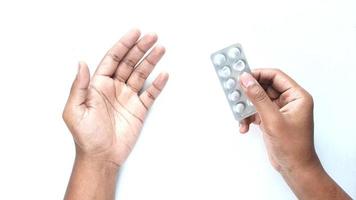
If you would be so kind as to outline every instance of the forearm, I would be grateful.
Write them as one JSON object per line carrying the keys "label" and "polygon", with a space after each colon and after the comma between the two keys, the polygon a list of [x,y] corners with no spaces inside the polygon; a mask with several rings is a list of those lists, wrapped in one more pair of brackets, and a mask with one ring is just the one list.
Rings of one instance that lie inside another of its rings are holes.
{"label": "forearm", "polygon": [[92,200],[96,199],[105,200],[110,200],[114,199],[115,193],[116,182],[118,170],[118,166],[115,164],[107,161],[99,160],[94,160],[77,156],[73,168],[72,173],[67,189],[64,199],[69,200],[75,200],[79,199],[84,200]]}
{"label": "forearm", "polygon": [[311,166],[305,169],[299,170],[301,169],[286,170],[281,173],[283,177],[287,183],[299,199],[306,200],[312,199],[315,200],[320,199],[325,200],[329,199],[338,200],[342,200],[351,199],[351,197],[340,187],[338,185],[326,172],[323,168],[319,161],[313,166]]}

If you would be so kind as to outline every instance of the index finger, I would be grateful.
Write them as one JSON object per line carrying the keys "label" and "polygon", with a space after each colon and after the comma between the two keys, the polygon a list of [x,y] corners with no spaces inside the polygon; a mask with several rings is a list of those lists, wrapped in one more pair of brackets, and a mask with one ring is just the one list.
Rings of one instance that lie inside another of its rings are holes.
{"label": "index finger", "polygon": [[292,88],[300,87],[293,79],[279,69],[254,69],[253,71],[252,69],[252,74],[260,84],[269,85],[271,85],[277,92],[282,93]]}

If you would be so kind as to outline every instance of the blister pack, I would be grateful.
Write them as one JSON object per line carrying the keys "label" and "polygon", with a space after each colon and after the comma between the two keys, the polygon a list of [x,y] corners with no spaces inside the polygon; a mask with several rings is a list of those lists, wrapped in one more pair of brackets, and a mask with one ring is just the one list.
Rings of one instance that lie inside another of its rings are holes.
{"label": "blister pack", "polygon": [[252,103],[248,100],[241,87],[239,80],[240,75],[244,72],[251,73],[250,69],[248,64],[244,53],[240,44],[234,44],[216,52],[211,55],[211,59],[212,61],[219,79],[222,86],[231,109],[236,120],[240,121],[256,113],[256,111]]}

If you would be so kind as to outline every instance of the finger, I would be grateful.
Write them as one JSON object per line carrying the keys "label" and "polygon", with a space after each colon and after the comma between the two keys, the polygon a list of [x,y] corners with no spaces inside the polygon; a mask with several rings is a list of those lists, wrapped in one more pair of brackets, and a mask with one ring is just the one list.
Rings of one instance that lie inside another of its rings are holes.
{"label": "finger", "polygon": [[240,133],[241,133],[243,134],[248,132],[249,130],[249,126],[253,120],[252,121],[252,116],[251,116],[247,118],[246,118],[241,121],[240,122]]}
{"label": "finger", "polygon": [[88,88],[90,80],[90,75],[88,67],[86,63],[82,62],[80,62],[78,68],[78,73],[72,85],[72,86],[68,100],[67,104],[71,106],[79,106],[85,103],[87,96],[88,92]]}
{"label": "finger", "polygon": [[272,120],[273,121],[279,116],[279,112],[277,107],[271,100],[268,96],[265,91],[257,81],[251,74],[244,72],[240,77],[240,81],[242,88],[249,99],[252,102],[260,116],[262,121],[264,121],[268,122]]}
{"label": "finger", "polygon": [[257,118],[256,120],[257,114],[255,114],[246,118],[241,121],[240,122],[240,133],[242,133],[243,134],[248,132],[249,130],[250,125],[253,123],[255,124],[259,122],[257,121],[256,123]]}
{"label": "finger", "polygon": [[138,92],[142,87],[145,81],[154,68],[155,66],[165,53],[165,48],[161,46],[156,46],[149,54],[135,69],[130,76],[127,82],[127,84],[134,92]]}
{"label": "finger", "polygon": [[140,31],[137,29],[133,29],[125,34],[106,54],[100,63],[95,73],[95,75],[112,76],[116,70],[119,64],[123,58],[127,53],[136,43],[140,36]]}
{"label": "finger", "polygon": [[249,125],[248,124],[247,119],[243,119],[245,120],[240,121],[239,128],[240,133],[243,134],[247,133],[249,129]]}
{"label": "finger", "polygon": [[273,100],[277,99],[280,95],[280,93],[275,90],[272,86],[268,86],[267,89],[265,89],[266,92],[269,97]]}
{"label": "finger", "polygon": [[282,93],[293,87],[299,87],[299,85],[291,78],[279,69],[254,69],[252,73],[255,78],[260,84],[267,85],[271,85],[277,92]]}
{"label": "finger", "polygon": [[[278,98],[273,99],[276,104],[280,107],[284,106],[290,102],[302,96],[303,96],[304,91],[301,86],[297,83],[291,78],[279,69],[258,69],[253,71],[254,78],[255,77],[258,81],[258,82],[263,84],[268,85],[274,89],[278,94],[279,92]],[[271,93],[271,91],[268,92]]]}
{"label": "finger", "polygon": [[280,93],[274,89],[272,85],[267,83],[260,83],[259,81],[259,83],[261,86],[266,92],[269,97],[273,100],[279,97]]}
{"label": "finger", "polygon": [[134,47],[132,47],[122,60],[119,65],[115,73],[115,78],[122,82],[126,82],[136,65],[142,58],[151,47],[156,43],[157,39],[157,35],[153,33],[149,33],[151,34],[147,34],[140,39],[136,44]]}
{"label": "finger", "polygon": [[163,89],[167,82],[169,77],[167,73],[160,73],[156,79],[153,82],[150,87],[147,88],[140,96],[140,100],[147,110],[151,107],[155,100],[159,95]]}

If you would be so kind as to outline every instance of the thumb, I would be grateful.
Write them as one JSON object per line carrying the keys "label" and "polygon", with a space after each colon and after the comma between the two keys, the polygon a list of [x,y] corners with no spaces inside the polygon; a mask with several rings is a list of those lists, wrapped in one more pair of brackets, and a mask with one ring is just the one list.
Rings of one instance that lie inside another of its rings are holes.
{"label": "thumb", "polygon": [[240,81],[242,88],[249,99],[252,102],[260,116],[262,121],[266,121],[274,119],[279,113],[279,111],[275,104],[274,104],[266,93],[265,91],[257,81],[251,74],[244,72],[240,77]]}
{"label": "thumb", "polygon": [[87,97],[89,83],[90,81],[90,75],[89,70],[87,64],[83,62],[79,62],[78,71],[77,75],[72,85],[70,93],[68,100],[68,104],[72,106],[78,106],[84,103]]}

